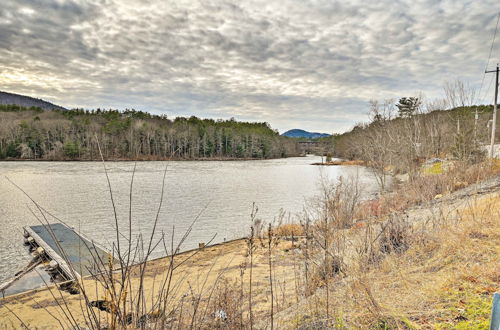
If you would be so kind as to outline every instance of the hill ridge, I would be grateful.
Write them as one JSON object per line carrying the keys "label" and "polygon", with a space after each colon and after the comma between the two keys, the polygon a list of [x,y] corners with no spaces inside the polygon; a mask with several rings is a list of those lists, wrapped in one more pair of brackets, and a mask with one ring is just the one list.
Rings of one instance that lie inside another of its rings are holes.
{"label": "hill ridge", "polygon": [[45,110],[68,110],[65,108],[47,101],[41,99],[19,94],[12,93],[3,91],[0,91],[0,105],[17,105],[23,107],[38,107]]}
{"label": "hill ridge", "polygon": [[306,138],[313,139],[330,136],[330,134],[306,131],[302,129],[292,129],[283,133],[282,136],[284,136],[296,138]]}

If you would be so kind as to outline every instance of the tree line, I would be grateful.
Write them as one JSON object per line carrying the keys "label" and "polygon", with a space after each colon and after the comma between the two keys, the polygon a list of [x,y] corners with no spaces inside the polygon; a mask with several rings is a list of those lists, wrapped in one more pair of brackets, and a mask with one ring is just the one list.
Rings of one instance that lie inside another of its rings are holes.
{"label": "tree line", "polygon": [[464,87],[462,83],[458,81],[446,84],[445,89],[446,99],[425,103],[422,96],[403,97],[397,101],[390,99],[382,101],[373,100],[369,102],[369,122],[358,124],[350,131],[343,134],[338,134],[330,138],[330,142],[334,144],[335,156],[342,158],[363,160],[374,171],[381,186],[385,187],[386,173],[409,173],[410,180],[417,176],[422,162],[427,159],[435,157],[440,158],[451,158],[468,162],[478,162],[487,155],[486,147],[489,142],[491,120],[493,108],[491,105],[470,105],[475,100],[473,91]]}
{"label": "tree line", "polygon": [[142,160],[215,158],[220,159],[261,159],[287,157],[300,154],[296,142],[292,139],[281,136],[265,122],[260,123],[238,122],[233,119],[227,120],[202,119],[192,116],[188,118],[178,117],[172,120],[163,115],[156,115],[146,112],[134,110],[85,110],[81,109],[67,110],[45,110],[35,107],[23,107],[15,105],[0,105],[0,159],[81,160],[99,160],[101,152],[105,159],[119,159]]}

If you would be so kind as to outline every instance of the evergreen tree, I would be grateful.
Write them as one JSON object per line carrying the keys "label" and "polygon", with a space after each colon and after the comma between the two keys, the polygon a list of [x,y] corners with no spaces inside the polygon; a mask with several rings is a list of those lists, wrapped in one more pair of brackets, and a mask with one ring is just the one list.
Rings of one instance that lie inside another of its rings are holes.
{"label": "evergreen tree", "polygon": [[419,109],[421,105],[421,100],[417,97],[404,97],[399,100],[399,103],[395,105],[399,110],[399,116],[403,118],[407,118],[411,117],[418,112]]}

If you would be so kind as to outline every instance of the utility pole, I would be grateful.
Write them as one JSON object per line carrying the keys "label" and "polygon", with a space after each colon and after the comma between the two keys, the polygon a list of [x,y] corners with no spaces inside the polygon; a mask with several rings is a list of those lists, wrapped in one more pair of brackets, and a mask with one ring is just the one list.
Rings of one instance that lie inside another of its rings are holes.
{"label": "utility pole", "polygon": [[476,106],[475,114],[474,131],[474,145],[476,146],[478,145],[477,140],[477,127],[479,115],[478,114],[478,110]]}
{"label": "utility pole", "polygon": [[492,123],[491,136],[490,157],[493,158],[495,154],[495,140],[496,128],[497,106],[497,102],[499,83],[499,65],[497,62],[496,70],[490,71],[485,71],[485,73],[490,73],[495,72],[496,74],[495,92],[494,103],[493,116]]}

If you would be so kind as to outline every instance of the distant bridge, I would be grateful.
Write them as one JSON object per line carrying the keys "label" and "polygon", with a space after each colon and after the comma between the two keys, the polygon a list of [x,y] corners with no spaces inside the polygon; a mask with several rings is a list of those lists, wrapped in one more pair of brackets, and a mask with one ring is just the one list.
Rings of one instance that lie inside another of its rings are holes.
{"label": "distant bridge", "polygon": [[328,143],[312,140],[308,141],[301,141],[297,142],[299,148],[302,153],[310,154],[312,153],[317,154],[321,154],[327,152],[331,147]]}

